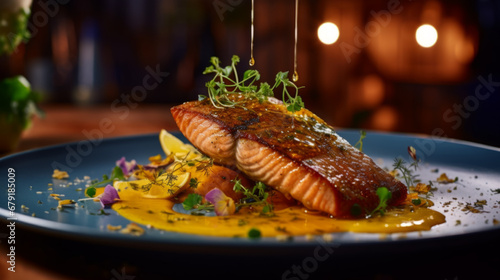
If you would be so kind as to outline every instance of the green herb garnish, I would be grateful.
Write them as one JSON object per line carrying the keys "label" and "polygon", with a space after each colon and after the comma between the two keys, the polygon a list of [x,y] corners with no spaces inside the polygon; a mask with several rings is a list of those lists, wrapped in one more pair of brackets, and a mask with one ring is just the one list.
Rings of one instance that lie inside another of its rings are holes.
{"label": "green herb garnish", "polygon": [[251,228],[248,232],[248,234],[247,234],[249,238],[260,238],[261,236],[261,231],[259,229],[255,228]]}
{"label": "green herb garnish", "polygon": [[234,180],[234,185],[233,190],[237,192],[241,192],[245,197],[241,199],[241,203],[237,204],[237,206],[263,205],[261,213],[267,216],[274,216],[273,209],[273,205],[267,201],[269,194],[267,190],[267,186],[261,182],[257,182],[251,190],[247,189],[241,184],[241,180],[237,179],[238,180]]}
{"label": "green herb garnish", "polygon": [[[215,108],[225,108],[223,107],[233,108],[241,105],[229,99],[227,94],[240,93],[249,97],[256,98],[261,102],[265,101],[269,97],[274,96],[274,90],[281,85],[283,87],[282,96],[282,100],[287,110],[293,113],[299,111],[304,107],[304,103],[298,93],[299,88],[293,82],[288,79],[288,72],[279,72],[276,76],[275,83],[272,87],[267,83],[260,83],[259,87],[255,84],[260,78],[260,74],[257,70],[251,69],[245,71],[240,81],[237,71],[236,66],[240,59],[237,55],[233,55],[230,66],[221,67],[219,58],[213,57],[210,59],[211,65],[206,68],[203,74],[215,74],[213,79],[206,83],[208,91],[208,97]],[[293,97],[288,90],[288,88],[295,88],[295,94]],[[199,101],[207,98],[204,96],[200,96]]]}
{"label": "green herb garnish", "polygon": [[[235,203],[236,209],[240,209],[241,207],[256,206],[262,206],[261,215],[266,217],[270,217],[274,216],[274,209],[272,204],[267,201],[269,194],[267,186],[261,182],[257,182],[252,189],[247,189],[241,184],[241,180],[237,179],[233,181],[235,186],[233,188],[235,192],[243,193],[245,197],[243,197],[240,201]],[[206,211],[210,212],[215,210],[214,205],[208,202],[202,203],[203,196],[195,193],[190,193],[187,197],[182,204],[185,210],[197,210],[190,213],[196,215],[205,215],[202,211]]]}
{"label": "green herb garnish", "polygon": [[382,215],[384,215],[387,207],[387,202],[391,199],[392,195],[392,193],[385,187],[381,187],[377,188],[376,193],[379,198],[379,205],[370,213],[370,217],[371,216],[377,212],[378,212]]}
{"label": "green herb garnish", "polygon": [[93,197],[96,195],[96,188],[94,187],[88,187],[85,191],[85,193],[87,196],[92,198]]}
{"label": "green herb garnish", "polygon": [[190,178],[189,185],[190,188],[196,189],[198,187],[199,183],[198,179],[196,178]]}
{"label": "green herb garnish", "polygon": [[190,193],[192,194],[189,194],[182,204],[184,209],[186,210],[190,210],[193,209],[202,202],[203,197],[201,195],[194,193]]}
{"label": "green herb garnish", "polygon": [[86,195],[90,197],[94,197],[96,193],[96,188],[103,187],[104,187],[109,184],[113,184],[114,181],[118,181],[118,180],[122,181],[126,180],[126,179],[121,168],[117,166],[115,166],[112,171],[110,176],[106,175],[107,174],[103,175],[103,181],[93,182],[93,184],[86,188],[85,193]]}

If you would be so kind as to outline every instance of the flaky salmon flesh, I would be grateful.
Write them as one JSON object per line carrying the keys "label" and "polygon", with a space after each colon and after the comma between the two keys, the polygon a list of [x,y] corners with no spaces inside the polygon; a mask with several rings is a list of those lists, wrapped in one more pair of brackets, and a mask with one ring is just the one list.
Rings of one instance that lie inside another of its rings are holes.
{"label": "flaky salmon flesh", "polygon": [[311,112],[305,109],[294,113],[289,112],[281,102],[274,98],[269,98],[264,102],[238,94],[232,94],[228,97],[239,104],[231,108],[214,107],[209,99],[188,102],[171,108],[171,112],[180,130],[189,141],[202,152],[221,164],[237,168],[252,180],[259,181],[300,202],[307,208],[324,212],[339,218],[353,218],[353,208],[363,209],[365,213],[369,213],[378,206],[380,200],[375,191],[380,187],[386,187],[393,194],[387,205],[399,205],[407,198],[407,187],[374,163],[372,159],[352,146],[335,132],[333,128]]}

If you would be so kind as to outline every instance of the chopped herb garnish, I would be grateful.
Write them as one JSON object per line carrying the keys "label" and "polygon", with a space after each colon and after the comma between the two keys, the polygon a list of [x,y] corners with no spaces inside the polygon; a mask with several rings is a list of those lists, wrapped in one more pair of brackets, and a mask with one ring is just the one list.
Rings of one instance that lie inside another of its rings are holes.
{"label": "chopped herb garnish", "polygon": [[96,194],[96,188],[94,187],[89,187],[85,190],[85,194],[89,197],[94,197]]}
{"label": "chopped herb garnish", "polygon": [[259,238],[261,237],[261,233],[259,229],[255,228],[251,228],[248,232],[248,237],[251,238]]}
{"label": "chopped herb garnish", "polygon": [[189,187],[194,189],[198,187],[199,182],[197,178],[191,178],[189,182]]}
{"label": "chopped herb garnish", "polygon": [[412,199],[411,203],[412,201],[412,205],[413,204],[417,206],[421,204],[421,199],[419,198],[417,199]]}

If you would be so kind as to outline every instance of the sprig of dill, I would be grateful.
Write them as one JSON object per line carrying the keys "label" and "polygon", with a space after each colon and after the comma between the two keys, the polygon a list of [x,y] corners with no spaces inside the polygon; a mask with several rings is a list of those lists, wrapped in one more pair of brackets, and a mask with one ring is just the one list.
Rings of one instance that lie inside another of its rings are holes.
{"label": "sprig of dill", "polygon": [[[274,96],[274,90],[281,86],[283,87],[282,96],[282,100],[287,110],[293,113],[299,111],[304,107],[304,103],[298,93],[299,87],[289,80],[288,76],[288,72],[280,72],[276,75],[275,84],[271,87],[268,83],[264,82],[257,86],[256,83],[261,78],[260,74],[257,70],[251,69],[245,71],[241,80],[239,78],[236,67],[240,60],[237,55],[233,55],[230,65],[221,68],[219,58],[215,57],[211,57],[210,61],[212,65],[208,66],[202,74],[214,74],[213,79],[206,83],[209,98],[213,106],[217,108],[233,108],[241,105],[237,102],[233,101],[228,98],[228,94],[237,93],[241,93],[247,96],[256,98],[261,102],[265,101],[269,97]],[[295,95],[290,94],[289,88],[295,89]],[[208,97],[200,95],[200,101]]]}
{"label": "sprig of dill", "polygon": [[394,159],[393,168],[396,170],[400,171],[402,174],[402,179],[404,179],[407,187],[408,186],[409,187],[414,185],[418,175],[413,174],[412,168],[416,171],[418,168],[420,160],[418,159],[416,155],[416,151],[413,147],[409,146],[408,148],[408,152],[411,157],[412,157],[413,161],[409,164],[404,160],[400,158],[396,158]]}
{"label": "sprig of dill", "polygon": [[[210,174],[213,163],[213,159],[205,156],[200,159],[187,160],[188,154],[183,158],[174,163],[172,167],[167,170],[161,169],[154,173],[153,178],[150,178],[150,183],[142,186],[142,191],[146,192],[149,191],[153,184],[162,186],[163,187],[170,187],[168,191],[172,195],[176,190],[171,188],[175,186],[178,177],[177,172],[183,170],[187,166],[196,166],[196,171],[201,171],[207,176]],[[196,178],[191,178],[188,185],[192,188],[196,188],[199,183]],[[161,175],[163,175],[164,179],[160,179]]]}

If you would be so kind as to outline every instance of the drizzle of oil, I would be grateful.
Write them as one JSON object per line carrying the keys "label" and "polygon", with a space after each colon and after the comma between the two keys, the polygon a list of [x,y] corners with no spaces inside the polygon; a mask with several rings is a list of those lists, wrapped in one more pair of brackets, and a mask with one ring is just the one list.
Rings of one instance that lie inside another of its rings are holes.
{"label": "drizzle of oil", "polygon": [[255,65],[255,61],[253,52],[254,46],[254,0],[252,0],[251,3],[251,47],[250,45],[251,51],[251,57],[249,63],[250,66],[254,66]]}
{"label": "drizzle of oil", "polygon": [[292,78],[293,81],[296,82],[298,81],[299,77],[297,70],[297,52],[298,32],[298,8],[299,0],[295,0],[295,33],[294,52],[294,72]]}
{"label": "drizzle of oil", "polygon": [[385,234],[429,230],[434,226],[445,222],[445,216],[433,210],[425,208],[406,208],[389,211],[382,217],[374,217],[369,219],[349,220],[331,218],[321,215],[308,213],[301,207],[295,206],[276,211],[273,217],[262,216],[258,211],[253,211],[243,208],[237,214],[230,216],[198,216],[179,213],[173,210],[174,202],[163,199],[149,199],[136,196],[138,191],[124,190],[120,192],[121,201],[114,204],[112,208],[122,216],[134,222],[163,230],[182,233],[226,237],[246,237],[248,231],[252,228],[259,228],[263,237],[271,237],[287,235],[294,236],[340,232],[375,233]]}

